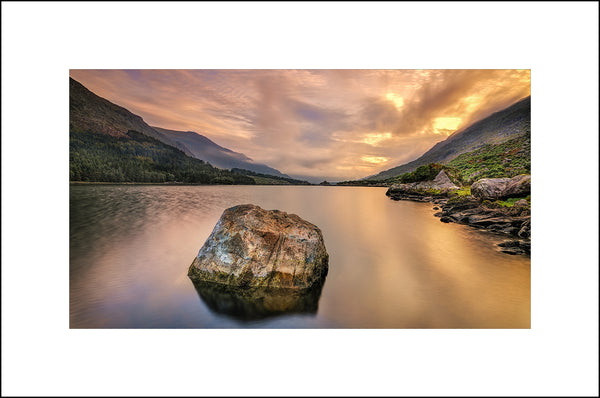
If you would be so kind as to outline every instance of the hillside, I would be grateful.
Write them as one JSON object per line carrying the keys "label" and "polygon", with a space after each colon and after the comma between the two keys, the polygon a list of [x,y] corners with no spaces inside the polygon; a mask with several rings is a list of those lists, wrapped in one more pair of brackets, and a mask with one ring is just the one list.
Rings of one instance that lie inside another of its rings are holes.
{"label": "hillside", "polygon": [[135,182],[158,183],[170,182],[212,184],[257,184],[254,179],[245,175],[235,174],[225,170],[218,169],[202,161],[188,156],[178,149],[153,138],[132,130],[117,137],[100,133],[71,130],[70,135],[70,181],[113,182]]}
{"label": "hillside", "polygon": [[189,131],[180,131],[170,130],[158,127],[152,127],[152,128],[179,145],[190,150],[192,156],[204,160],[217,167],[227,169],[235,168],[249,170],[258,173],[288,178],[290,177],[275,169],[263,164],[253,162],[252,159],[241,153],[236,152],[218,145],[206,137],[197,133]]}
{"label": "hillside", "polygon": [[365,178],[365,180],[385,180],[409,172],[414,171],[417,167],[431,163],[446,163],[462,154],[476,150],[486,145],[500,144],[518,136],[530,136],[530,96],[505,109],[491,115],[450,136],[445,140],[438,143],[419,158],[406,164],[389,169],[372,176]]}
{"label": "hillside", "polygon": [[214,184],[256,184],[256,180],[249,176],[216,168],[205,162],[188,155],[179,148],[164,142],[170,140],[146,124],[141,117],[96,95],[74,80],[70,78],[70,121],[69,125],[70,149],[69,177],[71,181],[108,182],[137,182],[160,183],[168,182]]}
{"label": "hillside", "polygon": [[531,151],[530,134],[525,134],[509,140],[500,144],[488,144],[479,149],[458,156],[445,165],[457,171],[460,182],[464,185],[469,185],[481,178],[499,178],[506,177],[510,178],[522,174],[531,174]]}
{"label": "hillside", "polygon": [[141,133],[147,136],[157,139],[169,145],[177,147],[188,155],[194,156],[184,145],[175,143],[168,137],[164,136],[144,122],[141,117],[132,113],[128,110],[109,101],[93,93],[80,83],[69,77],[70,92],[69,90],[69,118],[70,130],[81,131],[92,131],[98,133],[116,137],[123,137],[127,136],[127,132],[133,130]]}
{"label": "hillside", "polygon": [[476,150],[462,154],[448,162],[444,164],[436,163],[431,163],[417,167],[414,171],[405,173],[382,180],[361,180],[340,182],[336,185],[371,186],[389,186],[395,183],[406,183],[433,180],[442,168],[456,185],[469,186],[478,179],[485,178],[510,178],[518,175],[531,173],[531,151],[530,134],[524,134],[499,144],[487,144]]}

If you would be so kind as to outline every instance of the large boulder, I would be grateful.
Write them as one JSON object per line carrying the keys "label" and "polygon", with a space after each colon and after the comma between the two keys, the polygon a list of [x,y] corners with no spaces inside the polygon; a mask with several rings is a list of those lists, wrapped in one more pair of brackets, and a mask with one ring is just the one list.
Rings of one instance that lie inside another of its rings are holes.
{"label": "large boulder", "polygon": [[495,200],[501,197],[502,193],[507,186],[510,180],[509,178],[485,178],[477,181],[471,185],[471,192],[472,196],[482,199]]}
{"label": "large boulder", "polygon": [[519,175],[510,179],[510,180],[505,188],[502,193],[502,198],[517,197],[525,197],[531,194],[531,175]]}
{"label": "large boulder", "polygon": [[531,175],[519,175],[511,178],[487,178],[481,179],[472,184],[471,189],[471,194],[474,196],[483,200],[493,200],[520,197],[524,197],[530,194],[531,186]]}
{"label": "large boulder", "polygon": [[323,282],[328,270],[328,256],[320,229],[296,215],[277,210],[264,210],[256,205],[247,204],[226,209],[210,235],[189,268],[188,275],[193,281],[210,282],[237,288],[283,288],[297,290],[308,289]]}

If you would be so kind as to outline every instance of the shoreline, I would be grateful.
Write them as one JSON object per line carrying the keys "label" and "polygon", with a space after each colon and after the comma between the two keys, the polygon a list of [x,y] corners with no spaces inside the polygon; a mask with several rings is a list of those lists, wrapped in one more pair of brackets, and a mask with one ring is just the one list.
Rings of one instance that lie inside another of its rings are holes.
{"label": "shoreline", "polygon": [[212,184],[190,183],[168,182],[161,183],[145,182],[109,182],[87,181],[69,181],[69,185],[145,185],[168,186],[317,186],[320,184]]}
{"label": "shoreline", "polygon": [[487,204],[470,195],[450,197],[439,195],[426,196],[410,195],[396,195],[387,193],[388,198],[396,201],[403,200],[430,203],[434,205],[433,209],[438,211],[432,216],[440,218],[440,222],[461,224],[484,231],[492,232],[507,239],[498,245],[501,252],[512,255],[525,255],[530,257],[531,238],[530,227],[530,207],[515,206],[509,207],[499,207]]}

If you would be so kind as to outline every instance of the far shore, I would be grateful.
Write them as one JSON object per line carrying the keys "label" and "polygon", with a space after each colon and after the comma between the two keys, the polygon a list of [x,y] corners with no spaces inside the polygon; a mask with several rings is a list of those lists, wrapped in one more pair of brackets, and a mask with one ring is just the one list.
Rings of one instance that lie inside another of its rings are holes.
{"label": "far shore", "polygon": [[305,186],[342,187],[342,186],[347,187],[389,187],[382,185],[363,185],[343,184],[337,185],[332,183],[327,185],[321,184],[248,184],[208,184],[194,183],[172,182],[166,182],[162,183],[154,182],[108,182],[86,181],[69,181],[69,185],[148,185],[171,186]]}

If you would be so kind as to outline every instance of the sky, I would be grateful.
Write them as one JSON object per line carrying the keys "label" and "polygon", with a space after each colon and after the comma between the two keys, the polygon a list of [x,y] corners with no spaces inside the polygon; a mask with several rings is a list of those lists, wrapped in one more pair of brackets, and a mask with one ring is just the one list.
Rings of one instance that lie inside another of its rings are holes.
{"label": "sky", "polygon": [[70,76],[98,95],[126,108],[144,119],[149,125],[175,130],[196,132],[231,150],[243,153],[259,163],[267,164],[290,176],[315,182],[359,179],[416,159],[435,144],[455,132],[530,95],[530,70],[269,70],[265,69],[243,70],[87,70],[70,70]]}

